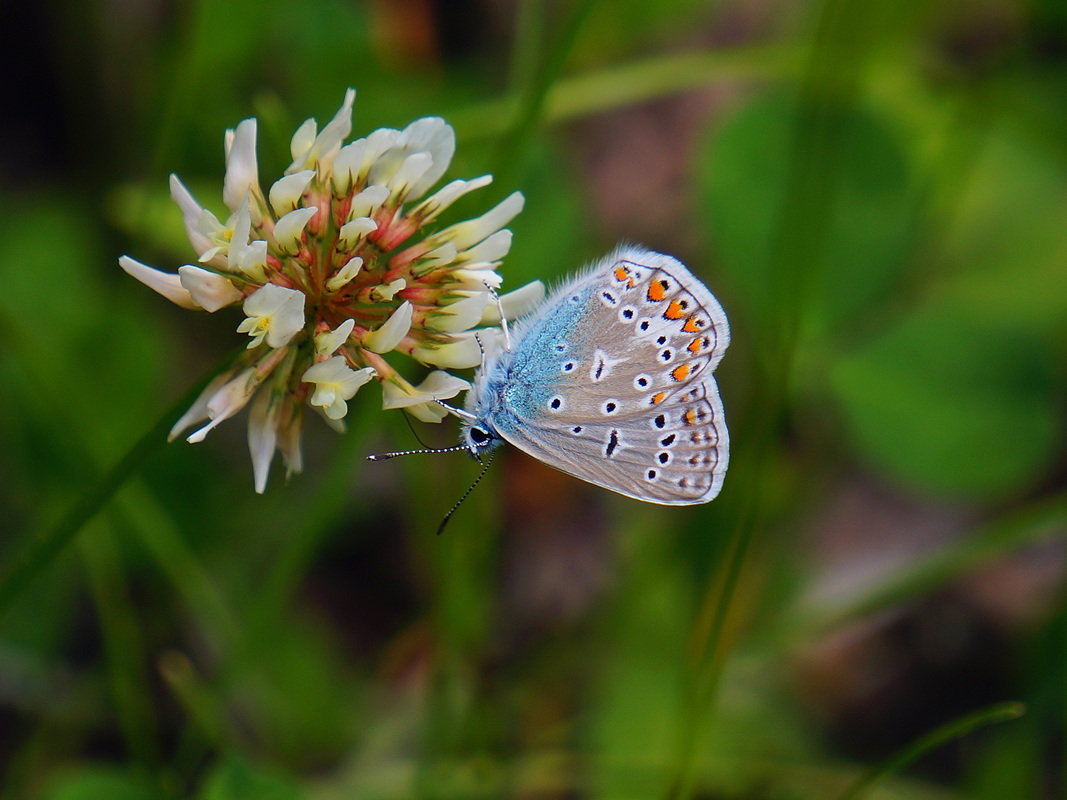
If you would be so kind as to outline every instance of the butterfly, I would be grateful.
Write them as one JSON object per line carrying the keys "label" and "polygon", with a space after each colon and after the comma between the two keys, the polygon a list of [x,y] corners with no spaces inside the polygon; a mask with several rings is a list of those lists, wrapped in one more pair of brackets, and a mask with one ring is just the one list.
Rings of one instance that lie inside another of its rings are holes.
{"label": "butterfly", "polygon": [[729,461],[729,441],[722,403],[713,373],[730,342],[729,326],[721,305],[700,280],[675,258],[637,246],[623,246],[559,287],[539,307],[515,324],[504,345],[487,349],[465,401],[461,445],[477,458],[506,442],[546,464],[591,483],[638,500],[667,505],[707,503],[719,494]]}

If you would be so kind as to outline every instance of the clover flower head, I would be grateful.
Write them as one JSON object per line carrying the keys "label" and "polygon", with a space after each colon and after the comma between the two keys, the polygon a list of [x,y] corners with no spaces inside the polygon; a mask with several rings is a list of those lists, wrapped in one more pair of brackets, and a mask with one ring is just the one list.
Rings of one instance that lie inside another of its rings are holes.
{"label": "clover flower head", "polygon": [[[301,471],[300,435],[304,407],[316,409],[330,425],[342,426],[354,394],[373,379],[382,386],[384,408],[403,408],[424,421],[440,421],[447,412],[437,403],[469,388],[469,383],[445,370],[474,367],[482,360],[474,328],[500,323],[492,293],[502,282],[497,270],[511,245],[511,233],[504,228],[522,209],[524,200],[517,191],[477,218],[442,227],[436,221],[457,199],[490,183],[490,176],[452,181],[426,195],[443,178],[456,148],[453,129],[436,116],[417,120],[402,130],[381,129],[348,144],[355,91],[347,90],[341,109],[320,131],[315,120],[306,120],[291,139],[292,164],[264,193],[259,183],[255,118],[242,121],[224,137],[226,166],[222,195],[229,214],[225,221],[201,206],[176,176],[170,176],[171,195],[180,209],[196,261],[168,274],[123,255],[118,262],[126,272],[181,307],[212,312],[240,303],[245,316],[235,330],[250,337],[246,349],[231,368],[214,379],[172,429],[172,438],[198,423],[204,423],[186,438],[195,443],[250,403],[248,436],[256,491],[264,491],[274,453],[279,450],[289,473]],[[501,298],[509,312],[519,313],[539,301],[544,289],[536,282]],[[385,356],[395,353],[434,368],[419,384],[411,384]]]}

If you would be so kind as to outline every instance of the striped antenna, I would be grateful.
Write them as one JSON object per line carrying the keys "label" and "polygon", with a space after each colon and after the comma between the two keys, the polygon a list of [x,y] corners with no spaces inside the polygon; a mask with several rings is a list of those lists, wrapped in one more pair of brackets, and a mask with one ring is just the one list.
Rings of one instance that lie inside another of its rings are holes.
{"label": "striped antenna", "polygon": [[468,448],[463,444],[444,448],[424,448],[401,451],[396,451],[367,455],[365,460],[372,461],[382,461],[401,456],[420,454],[433,454],[459,452],[468,450]]}
{"label": "striped antenna", "polygon": [[463,494],[446,514],[439,525],[435,535],[440,536],[453,515],[481,481],[492,463],[495,456],[495,452],[491,452],[483,465],[481,470],[475,479]]}

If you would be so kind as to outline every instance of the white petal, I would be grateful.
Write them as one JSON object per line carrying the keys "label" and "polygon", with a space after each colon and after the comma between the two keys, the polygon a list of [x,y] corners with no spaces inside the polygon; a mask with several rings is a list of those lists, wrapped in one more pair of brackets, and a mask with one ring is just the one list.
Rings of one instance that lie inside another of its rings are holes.
{"label": "white petal", "polygon": [[[301,291],[272,284],[266,284],[248,297],[243,304],[243,309],[248,318],[238,328],[239,332],[257,331],[259,318],[268,318],[268,323],[265,333],[266,343],[273,348],[284,347],[305,325],[304,311],[305,297]],[[262,330],[257,336],[263,335]]]}
{"label": "white petal", "polygon": [[380,154],[369,166],[367,173],[367,182],[377,184],[387,184],[400,168],[406,156],[405,151],[398,147],[393,147]]}
{"label": "white petal", "polygon": [[208,433],[222,422],[237,413],[248,401],[261,381],[257,376],[255,368],[247,368],[216,391],[207,401],[206,410],[210,420],[209,424],[197,430],[186,439],[191,443],[200,443]]}
{"label": "white petal", "polygon": [[436,402],[422,402],[404,408],[406,413],[423,422],[432,423],[439,423],[449,415],[449,411]]}
{"label": "white petal", "polygon": [[476,265],[469,265],[465,268],[452,270],[449,277],[455,284],[457,289],[476,290],[487,286],[493,289],[498,289],[502,283],[502,277],[492,269],[490,264],[480,264]]}
{"label": "white petal", "polygon": [[[543,301],[545,294],[545,286],[541,281],[536,280],[506,294],[499,296],[499,303],[503,310],[505,315],[509,320],[518,318],[528,313],[538,306]],[[478,326],[492,326],[500,324],[500,313],[497,303],[492,302],[487,305]]]}
{"label": "white petal", "polygon": [[219,221],[212,212],[202,208],[195,224],[196,236],[208,244],[206,249],[196,251],[198,255],[198,260],[202,263],[208,263],[221,268],[228,267],[226,258],[229,248],[229,237],[232,232],[227,230]]}
{"label": "white petal", "polygon": [[342,392],[346,399],[350,399],[359,389],[377,375],[377,371],[370,367],[366,367],[358,370],[349,370],[349,373],[342,384]]}
{"label": "white petal", "polygon": [[355,324],[355,320],[350,318],[346,320],[333,331],[327,331],[316,335],[314,340],[316,353],[322,356],[330,356],[347,340],[353,329]]}
{"label": "white petal", "polygon": [[421,276],[439,267],[450,264],[456,260],[457,250],[454,243],[447,241],[440,245],[420,256],[413,265],[413,271],[417,276]]}
{"label": "white petal", "polygon": [[505,229],[496,232],[486,238],[480,243],[464,251],[460,256],[460,262],[493,262],[501,260],[509,252],[512,242],[513,236],[511,231]]}
{"label": "white petal", "polygon": [[296,290],[293,290],[270,283],[265,285],[248,297],[243,306],[244,312],[250,316],[260,316],[272,314],[282,306],[288,293]]}
{"label": "white petal", "polygon": [[265,281],[265,270],[267,259],[268,243],[264,240],[256,240],[251,242],[243,250],[238,259],[238,269],[243,273],[251,277],[258,282]]}
{"label": "white petal", "polygon": [[369,217],[389,198],[390,192],[388,187],[376,184],[367,187],[353,197],[348,215],[350,220],[360,217]]}
{"label": "white petal", "polygon": [[363,345],[374,352],[385,353],[394,349],[407,334],[411,327],[413,308],[409,301],[405,301],[397,308],[386,322],[376,330],[366,333],[363,338]]}
{"label": "white petal", "polygon": [[299,290],[283,289],[289,294],[284,304],[275,314],[274,321],[269,330],[266,337],[268,345],[273,348],[279,348],[287,345],[296,333],[303,329],[305,322],[304,308],[305,302],[305,296]]}
{"label": "white petal", "polygon": [[119,260],[119,264],[125,272],[174,303],[184,308],[193,309],[200,307],[189,292],[182,284],[178,275],[164,272],[148,266],[127,256],[121,256]]}
{"label": "white petal", "polygon": [[294,162],[287,172],[294,172],[303,168],[304,161],[315,140],[317,132],[317,123],[314,118],[309,118],[300,125],[292,137],[290,149]]}
{"label": "white petal", "polygon": [[400,136],[410,152],[427,152],[431,157],[432,165],[410,186],[409,193],[412,197],[420,196],[438,181],[448,168],[455,151],[455,135],[453,129],[440,117],[430,117],[417,120],[406,127]]}
{"label": "white petal", "polygon": [[357,217],[343,225],[339,231],[339,237],[343,245],[350,248],[356,244],[360,239],[378,228],[377,223],[372,219],[368,217]]}
{"label": "white petal", "polygon": [[256,155],[256,137],[257,123],[253,117],[240,122],[234,132],[232,141],[227,153],[223,197],[227,206],[234,212],[250,192],[255,194],[259,193],[257,156]]}
{"label": "white petal", "polygon": [[351,134],[352,124],[352,110],[356,93],[354,89],[350,88],[346,90],[342,106],[331,120],[323,129],[317,138],[313,149],[314,153],[325,168],[329,168],[342,143]]}
{"label": "white petal", "polygon": [[276,449],[278,437],[276,428],[278,405],[272,392],[265,390],[258,395],[250,407],[249,422],[247,437],[253,467],[255,491],[261,494],[265,491],[271,463]]}
{"label": "white petal", "polygon": [[195,266],[188,265],[178,268],[178,274],[181,284],[191,295],[195,303],[206,310],[212,312],[237,302],[243,298],[243,294],[238,290],[228,278],[213,272]]}
{"label": "white petal", "polygon": [[396,293],[406,288],[407,284],[406,280],[401,277],[387,284],[383,284],[372,288],[371,293],[372,297],[377,301],[390,301],[395,297]]}
{"label": "white petal", "polygon": [[388,182],[391,193],[401,201],[405,200],[409,195],[418,197],[413,188],[423,182],[423,178],[433,167],[433,160],[429,153],[419,152],[408,156]]}
{"label": "white petal", "polygon": [[458,300],[442,306],[427,316],[425,324],[427,328],[447,332],[456,332],[468,330],[478,323],[491,299],[488,291],[470,293]]}
{"label": "white petal", "polygon": [[299,413],[292,413],[287,424],[282,425],[279,432],[278,448],[281,452],[287,469],[287,477],[292,474],[302,472],[303,467],[301,443],[301,431],[303,415]]}
{"label": "white petal", "polygon": [[332,178],[335,194],[341,196],[348,194],[351,189],[353,181],[357,179],[362,165],[367,145],[367,139],[359,139],[342,147],[333,161]]}
{"label": "white petal", "polygon": [[279,216],[284,215],[296,208],[302,198],[304,193],[315,174],[315,170],[303,170],[283,177],[274,183],[269,190],[269,200],[274,213]]}
{"label": "white petal", "polygon": [[469,192],[488,185],[492,182],[492,175],[485,175],[471,180],[456,180],[447,184],[412,210],[412,214],[421,218],[427,222],[435,218],[458,199]]}
{"label": "white petal", "polygon": [[441,370],[434,370],[417,386],[401,385],[389,380],[383,381],[383,409],[407,408],[417,404],[438,399],[445,400],[453,397],[460,392],[470,388],[469,382]]}
{"label": "white petal", "polygon": [[285,173],[291,173],[304,169],[319,168],[325,176],[339,150],[341,144],[351,131],[352,108],[355,97],[355,90],[348,89],[341,107],[332,119],[312,141],[308,143],[309,133],[313,134],[315,127],[314,120],[306,121],[294,136],[291,147],[294,160]]}
{"label": "white petal", "polygon": [[411,352],[412,357],[423,363],[445,368],[466,368],[479,366],[483,360],[482,349],[476,336],[473,332],[454,334],[452,343],[437,346],[433,348],[425,347],[417,347]]}
{"label": "white petal", "polygon": [[294,254],[299,251],[302,241],[302,235],[305,227],[318,211],[316,205],[304,208],[298,208],[286,214],[277,221],[274,231],[274,238],[279,249],[288,254]]}
{"label": "white petal", "polygon": [[378,160],[386,156],[398,143],[401,135],[400,131],[389,128],[382,128],[374,131],[366,137],[361,161],[357,168],[356,176],[361,178],[366,176]]}
{"label": "white petal", "polygon": [[512,220],[524,207],[524,196],[519,192],[514,192],[488,212],[477,218],[458,223],[436,234],[433,238],[453,241],[459,250],[465,250],[482,241]]}
{"label": "white petal", "polygon": [[196,201],[176,175],[170,174],[170,181],[171,196],[182,212],[183,220],[190,243],[194,251],[199,255],[213,246],[209,237],[204,234],[200,225],[202,215],[205,211]]}
{"label": "white petal", "polygon": [[364,262],[363,257],[355,256],[339,269],[337,273],[326,281],[326,287],[329,292],[337,292],[351,281],[358,273],[362,267]]}
{"label": "white petal", "polygon": [[217,393],[220,388],[230,381],[235,373],[231,370],[218,375],[210,381],[187,411],[178,419],[168,434],[168,441],[172,441],[180,433],[191,425],[208,418],[207,403]]}
{"label": "white petal", "polygon": [[308,367],[301,376],[301,381],[315,383],[330,383],[335,382],[343,375],[343,371],[349,369],[343,357],[337,356],[315,363]]}
{"label": "white petal", "polygon": [[347,412],[347,400],[351,399],[359,389],[376,374],[373,368],[354,370],[349,367],[345,358],[334,356],[324,361],[314,364],[305,371],[300,379],[317,385],[309,401],[311,405],[321,408],[326,416],[332,420],[340,420]]}
{"label": "white petal", "polygon": [[228,223],[232,223],[232,232],[227,253],[227,265],[231,272],[239,272],[241,257],[248,246],[251,227],[251,218],[249,210],[248,197],[246,196]]}

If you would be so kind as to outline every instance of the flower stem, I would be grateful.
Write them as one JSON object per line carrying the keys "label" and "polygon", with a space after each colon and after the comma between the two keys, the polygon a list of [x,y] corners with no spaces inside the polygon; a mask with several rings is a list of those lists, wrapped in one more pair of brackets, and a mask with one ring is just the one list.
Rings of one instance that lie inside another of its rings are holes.
{"label": "flower stem", "polygon": [[[569,13],[565,18],[555,39],[547,48],[547,55],[534,74],[528,76],[528,85],[522,88],[524,93],[507,136],[502,140],[497,157],[497,168],[494,172],[501,186],[512,185],[514,176],[521,173],[527,153],[542,120],[549,91],[555,83],[572,48],[584,21],[597,0],[574,0]],[[539,35],[542,31],[535,29],[534,35]],[[526,71],[533,72],[527,64]]]}
{"label": "flower stem", "polygon": [[947,723],[924,735],[866,774],[840,796],[840,800],[857,800],[861,797],[879,781],[902,770],[921,756],[934,749],[959,738],[978,728],[1020,718],[1025,712],[1025,706],[1018,702],[1006,702],[993,705],[968,714]]}
{"label": "flower stem", "polygon": [[12,603],[43,571],[47,569],[74,539],[83,526],[98,514],[132,475],[137,473],[155,452],[167,443],[167,436],[175,420],[192,404],[209,381],[229,365],[233,359],[231,355],[218,367],[192,387],[169,407],[152,426],[100,480],[86,490],[64,516],[53,526],[33,536],[0,572],[0,615],[4,614]]}
{"label": "flower stem", "polygon": [[[801,50],[790,45],[746,45],[713,50],[659,55],[641,60],[589,70],[559,78],[541,99],[540,121],[545,125],[556,124],[682,92],[709,87],[720,81],[763,80],[796,80],[800,72]],[[505,136],[513,128],[520,113],[522,99],[534,96],[531,89],[526,96],[516,88],[504,95],[450,111],[447,116],[462,141],[468,142]],[[534,106],[527,98],[527,116]]]}

